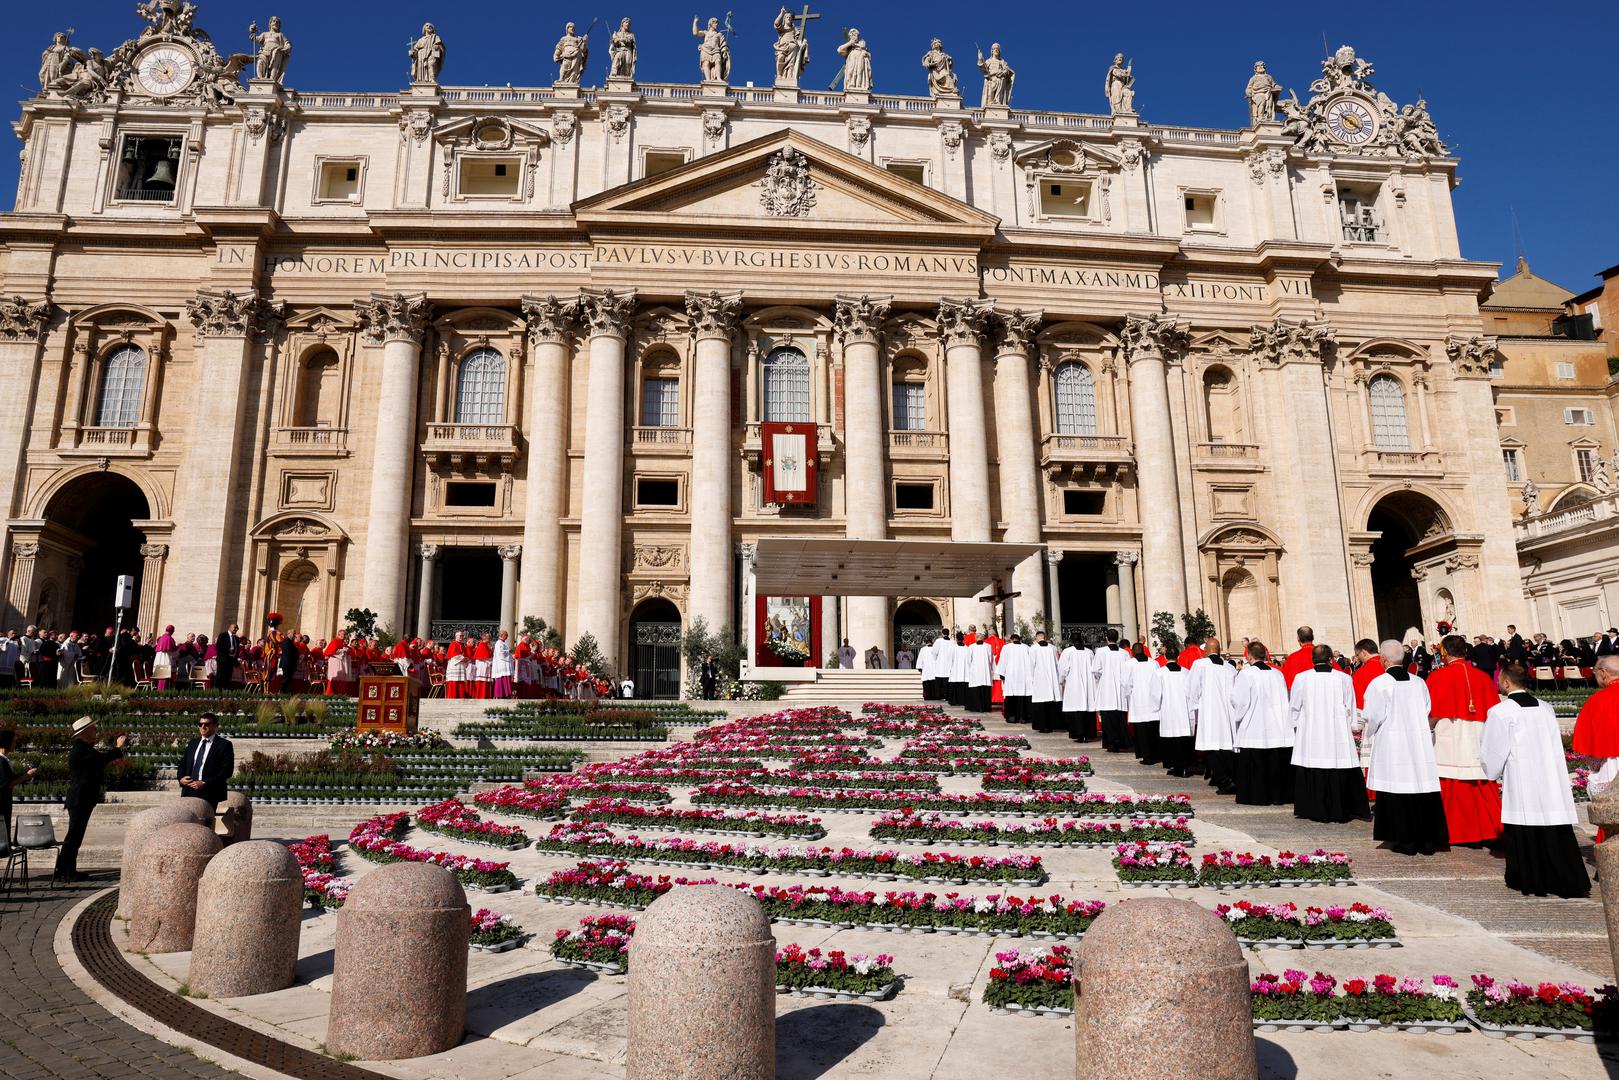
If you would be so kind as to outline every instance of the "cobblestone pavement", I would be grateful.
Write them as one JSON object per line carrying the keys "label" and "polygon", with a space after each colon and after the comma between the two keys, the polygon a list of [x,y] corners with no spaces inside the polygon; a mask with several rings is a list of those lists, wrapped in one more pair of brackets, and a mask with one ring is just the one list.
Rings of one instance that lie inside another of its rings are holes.
{"label": "cobblestone pavement", "polygon": [[156,1080],[213,1080],[237,1075],[135,1030],[96,1005],[70,981],[56,960],[53,943],[58,924],[72,906],[91,892],[112,883],[112,874],[102,872],[83,885],[52,887],[48,880],[35,880],[28,896],[13,892],[0,902],[0,948],[6,957],[9,975],[0,986],[0,1015],[6,1021],[0,1039],[0,1076],[9,1080],[58,1080],[152,1078]]}

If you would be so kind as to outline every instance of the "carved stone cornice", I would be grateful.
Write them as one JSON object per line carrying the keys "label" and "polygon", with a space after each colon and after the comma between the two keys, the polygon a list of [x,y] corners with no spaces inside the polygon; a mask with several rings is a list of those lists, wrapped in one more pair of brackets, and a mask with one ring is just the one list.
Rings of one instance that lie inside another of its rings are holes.
{"label": "carved stone cornice", "polygon": [[626,337],[636,302],[636,292],[632,290],[626,292],[581,290],[579,301],[579,320],[587,329],[591,337],[608,336],[622,339]]}
{"label": "carved stone cornice", "polygon": [[1445,345],[1446,353],[1459,375],[1473,377],[1489,377],[1490,368],[1498,353],[1498,342],[1495,337],[1483,336],[1459,336],[1450,336]]}
{"label": "carved stone cornice", "polygon": [[354,301],[359,329],[366,340],[372,343],[404,341],[420,346],[431,317],[431,305],[424,294],[392,294],[374,293],[368,299]]}
{"label": "carved stone cornice", "polygon": [[0,342],[26,342],[37,344],[41,341],[54,310],[50,300],[30,301],[20,295],[9,298],[0,299]]}
{"label": "carved stone cornice", "polygon": [[979,346],[994,310],[992,301],[971,299],[959,300],[944,298],[940,302],[937,319],[940,336],[947,349],[962,346]]}
{"label": "carved stone cornice", "polygon": [[531,346],[543,343],[565,343],[579,317],[579,299],[559,300],[554,294],[543,297],[525,296],[521,298],[522,310],[527,326],[528,339]]}
{"label": "carved stone cornice", "polygon": [[1153,313],[1144,316],[1132,314],[1127,315],[1120,337],[1125,349],[1127,363],[1147,358],[1170,360],[1177,358],[1183,353],[1189,343],[1190,335],[1183,321],[1177,317],[1161,313]]}
{"label": "carved stone cornice", "polygon": [[742,293],[721,293],[715,290],[704,293],[689,289],[685,294],[685,305],[694,340],[709,338],[732,339],[736,331],[742,309]]}
{"label": "carved stone cornice", "polygon": [[197,292],[193,299],[187,302],[186,311],[200,338],[251,337],[260,339],[274,335],[285,321],[285,303],[265,301],[254,293],[238,294],[233,292],[203,289]]}
{"label": "carved stone cornice", "polygon": [[1020,309],[1013,309],[1008,312],[996,312],[991,323],[997,339],[998,352],[1002,354],[1017,353],[1027,356],[1032,350],[1044,319],[1043,311],[1026,312]]}
{"label": "carved stone cornice", "polygon": [[32,560],[38,556],[40,549],[40,543],[29,541],[13,543],[12,552],[14,559],[23,560],[23,559]]}
{"label": "carved stone cornice", "polygon": [[1263,365],[1276,366],[1292,363],[1324,363],[1328,354],[1336,345],[1336,338],[1330,325],[1323,321],[1307,320],[1297,322],[1281,319],[1270,325],[1253,325],[1248,348]]}
{"label": "carved stone cornice", "polygon": [[855,343],[869,343],[874,344],[878,341],[881,325],[888,315],[892,300],[891,296],[876,297],[862,294],[858,296],[843,295],[834,297],[834,330],[844,345]]}

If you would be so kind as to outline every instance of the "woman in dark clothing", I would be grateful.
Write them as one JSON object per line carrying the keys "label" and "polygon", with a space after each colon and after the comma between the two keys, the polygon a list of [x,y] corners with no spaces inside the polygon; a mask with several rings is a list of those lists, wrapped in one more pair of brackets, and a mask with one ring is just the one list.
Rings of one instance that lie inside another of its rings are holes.
{"label": "woman in dark clothing", "polygon": [[37,767],[20,770],[10,761],[10,753],[15,748],[16,732],[12,729],[0,729],[0,822],[5,830],[0,835],[0,852],[8,851],[11,838],[11,823],[13,799],[13,788],[32,779],[38,772]]}

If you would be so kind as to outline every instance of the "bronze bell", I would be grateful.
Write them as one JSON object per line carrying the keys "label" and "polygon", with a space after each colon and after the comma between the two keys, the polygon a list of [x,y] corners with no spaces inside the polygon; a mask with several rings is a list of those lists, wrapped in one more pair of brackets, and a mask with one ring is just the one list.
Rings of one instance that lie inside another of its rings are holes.
{"label": "bronze bell", "polygon": [[175,175],[173,162],[165,157],[158,161],[151,176],[145,182],[146,187],[162,187],[173,188],[175,184]]}

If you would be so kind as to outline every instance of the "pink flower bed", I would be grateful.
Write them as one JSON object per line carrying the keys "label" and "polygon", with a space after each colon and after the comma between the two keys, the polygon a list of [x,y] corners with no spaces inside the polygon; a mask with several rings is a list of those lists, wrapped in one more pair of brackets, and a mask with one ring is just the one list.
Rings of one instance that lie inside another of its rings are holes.
{"label": "pink flower bed", "polygon": [[1052,817],[1019,824],[1011,824],[950,818],[938,813],[922,813],[906,809],[880,816],[870,829],[872,837],[930,843],[966,842],[971,843],[1062,845],[1103,845],[1123,842],[1178,841],[1184,846],[1192,842],[1191,826],[1186,818],[1130,818],[1123,822],[1064,820]]}
{"label": "pink flower bed", "polygon": [[480,843],[503,847],[513,847],[528,844],[529,837],[520,827],[502,825],[481,819],[475,812],[469,809],[456,797],[418,810],[415,818],[419,828],[471,843]]}
{"label": "pink flower bed", "polygon": [[517,884],[518,878],[509,868],[509,862],[498,862],[446,852],[437,852],[413,847],[396,839],[408,825],[408,814],[396,813],[381,816],[356,824],[349,837],[350,850],[370,861],[381,863],[400,862],[423,862],[441,866],[453,873],[464,885],[484,889],[506,889]]}
{"label": "pink flower bed", "polygon": [[697,828],[709,831],[757,833],[817,840],[826,834],[820,818],[802,814],[776,814],[754,811],[736,813],[710,809],[678,809],[666,807],[650,807],[619,799],[595,799],[577,808],[569,815],[574,821],[631,825],[643,828]]}

